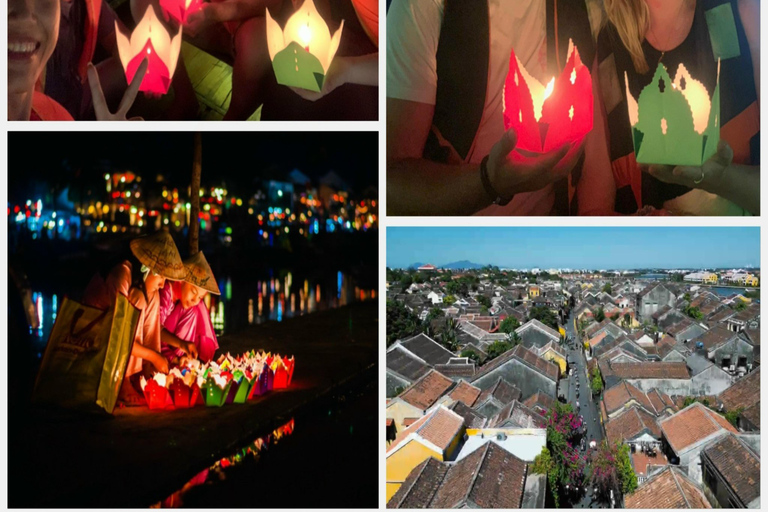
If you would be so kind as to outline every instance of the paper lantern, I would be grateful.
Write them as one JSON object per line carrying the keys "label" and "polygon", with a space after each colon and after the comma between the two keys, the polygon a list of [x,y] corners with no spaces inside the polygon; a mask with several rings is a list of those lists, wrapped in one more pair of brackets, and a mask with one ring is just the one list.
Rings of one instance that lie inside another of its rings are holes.
{"label": "paper lantern", "polygon": [[274,370],[274,380],[273,389],[283,389],[289,387],[292,376],[294,364],[294,358],[288,359],[283,359],[278,354],[273,361],[272,366]]}
{"label": "paper lantern", "polygon": [[647,164],[681,165],[700,166],[717,152],[720,127],[720,91],[719,86],[720,64],[718,60],[716,84],[711,98],[705,86],[693,78],[683,64],[679,65],[673,81],[663,64],[659,63],[653,78],[636,99],[630,94],[627,74],[625,71],[625,83],[629,117],[632,128],[633,143],[637,162]]}
{"label": "paper lantern", "polygon": [[189,408],[203,402],[201,392],[194,372],[188,371],[183,374],[178,368],[174,368],[169,372],[168,387],[175,408]]}
{"label": "paper lantern", "polygon": [[554,78],[545,86],[528,73],[513,51],[511,52],[509,70],[504,87],[503,109],[504,123],[507,130],[514,128],[517,134],[517,144],[515,148],[537,153],[546,152],[558,148],[567,143],[579,144],[593,127],[593,100],[591,76],[588,67],[582,63],[577,48],[569,41],[568,57],[564,68],[558,77]]}
{"label": "paper lantern", "polygon": [[205,382],[205,402],[208,407],[220,407],[225,404],[232,383],[219,375],[209,375]]}
{"label": "paper lantern", "polygon": [[266,15],[267,43],[277,82],[282,85],[306,89],[316,92],[321,92],[325,76],[338,49],[344,23],[343,19],[340,27],[332,37],[329,28],[316,9],[312,0],[305,0],[301,8],[290,17],[283,30],[271,16],[268,9]]}
{"label": "paper lantern", "polygon": [[252,399],[253,397],[265,394],[269,389],[269,377],[270,373],[266,363],[262,363],[260,372],[259,370],[258,376],[254,378],[254,382],[251,389],[249,393],[248,399]]}
{"label": "paper lantern", "polygon": [[173,403],[166,385],[166,375],[161,373],[157,373],[148,381],[142,376],[140,380],[140,385],[145,397],[149,409],[153,410],[173,408]]}
{"label": "paper lantern", "polygon": [[163,95],[168,92],[177,63],[180,51],[182,39],[182,29],[181,24],[177,33],[172,39],[166,29],[157,17],[153,6],[149,5],[143,17],[130,36],[130,38],[121,32],[119,25],[115,22],[116,39],[120,58],[125,72],[127,82],[131,83],[139,66],[144,59],[148,58],[148,67],[139,90],[150,95]]}
{"label": "paper lantern", "polygon": [[189,15],[201,9],[203,3],[202,0],[160,0],[159,4],[166,16],[166,19],[172,18],[181,24],[186,24]]}

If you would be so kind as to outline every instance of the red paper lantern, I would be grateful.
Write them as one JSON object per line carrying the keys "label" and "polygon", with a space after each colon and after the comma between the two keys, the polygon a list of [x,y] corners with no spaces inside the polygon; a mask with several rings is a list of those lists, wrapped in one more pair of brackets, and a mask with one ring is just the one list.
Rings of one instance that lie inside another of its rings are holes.
{"label": "red paper lantern", "polygon": [[168,388],[161,386],[156,380],[152,379],[147,382],[147,383],[143,390],[148,406],[150,410],[165,409],[173,408],[173,403]]}
{"label": "red paper lantern", "polygon": [[510,58],[510,65],[504,88],[504,123],[507,130],[513,128],[517,134],[517,149],[538,153],[550,151],[570,142],[578,144],[593,127],[593,100],[591,76],[588,68],[582,63],[578,51],[571,40],[566,64],[563,70],[557,78],[553,78],[545,87],[528,73],[512,51]]}

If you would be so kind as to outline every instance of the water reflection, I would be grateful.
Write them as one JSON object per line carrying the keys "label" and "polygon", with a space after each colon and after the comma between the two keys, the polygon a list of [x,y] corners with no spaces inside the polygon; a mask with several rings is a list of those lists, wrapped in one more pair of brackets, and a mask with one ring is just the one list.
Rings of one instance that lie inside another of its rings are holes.
{"label": "water reflection", "polygon": [[196,475],[180,489],[164,500],[155,504],[149,508],[178,508],[184,506],[183,499],[185,494],[191,489],[209,481],[222,480],[226,478],[223,469],[235,466],[250,458],[258,461],[261,452],[271,445],[275,445],[283,438],[292,434],[295,427],[294,418],[286,423],[269,434],[258,438],[251,443],[235,452],[231,455],[218,460],[212,465]]}
{"label": "water reflection", "polygon": [[[204,301],[209,310],[213,328],[218,336],[250,325],[263,323],[267,321],[277,321],[347,305],[355,301],[373,300],[377,297],[375,289],[362,289],[356,286],[353,279],[343,272],[339,271],[325,276],[295,279],[292,272],[262,280],[238,282],[226,277],[220,278],[219,287],[223,292],[221,296],[207,295]],[[58,308],[58,295],[33,292],[29,304],[28,319],[31,325],[30,331],[41,354],[50,333]]]}
{"label": "water reflection", "polygon": [[226,291],[222,296],[208,296],[207,299],[214,329],[218,335],[250,325],[262,323],[269,320],[276,321],[346,305],[356,301],[372,300],[376,298],[375,289],[362,289],[354,285],[353,280],[343,272],[339,271],[331,278],[308,278],[294,282],[294,276],[291,271],[281,277],[272,277],[252,283],[233,283],[230,278],[223,279],[219,286]]}

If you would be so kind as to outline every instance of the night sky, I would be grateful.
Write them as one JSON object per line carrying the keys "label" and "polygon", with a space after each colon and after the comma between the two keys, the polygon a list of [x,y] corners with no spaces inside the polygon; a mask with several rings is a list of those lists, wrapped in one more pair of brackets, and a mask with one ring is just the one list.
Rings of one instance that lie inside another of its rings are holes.
{"label": "night sky", "polygon": [[[203,185],[225,182],[234,189],[249,188],[260,180],[284,179],[290,170],[299,169],[316,184],[317,179],[333,169],[357,194],[371,186],[378,187],[378,135],[374,132],[209,132],[202,135],[202,169],[201,180]],[[59,181],[80,171],[99,179],[103,161],[110,161],[116,169],[131,170],[151,181],[158,173],[181,189],[189,183],[193,154],[193,132],[12,132],[8,134],[9,194],[22,193],[31,181]]]}

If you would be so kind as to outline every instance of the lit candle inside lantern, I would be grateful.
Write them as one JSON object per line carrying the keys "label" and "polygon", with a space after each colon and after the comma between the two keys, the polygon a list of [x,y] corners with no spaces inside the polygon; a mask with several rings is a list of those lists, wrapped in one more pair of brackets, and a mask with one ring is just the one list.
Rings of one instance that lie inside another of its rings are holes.
{"label": "lit candle inside lantern", "polygon": [[268,49],[278,83],[292,87],[297,87],[319,92],[322,88],[325,76],[338,49],[344,22],[332,37],[329,28],[317,11],[312,0],[305,0],[301,8],[291,16],[282,30],[267,9],[266,20]]}
{"label": "lit candle inside lantern", "polygon": [[693,78],[683,64],[678,65],[674,80],[669,75],[665,67],[660,63],[650,83],[641,92],[637,99],[630,93],[628,77],[625,72],[625,87],[628,109],[628,115],[633,132],[633,140],[636,162],[646,164],[683,165],[699,166],[716,153],[719,140],[719,78],[720,66],[718,61],[717,79],[711,101],[706,87],[699,81]]}
{"label": "lit candle inside lantern", "polygon": [[168,92],[178,59],[181,46],[181,25],[176,35],[172,38],[156,16],[154,9],[150,4],[145,12],[144,16],[129,37],[122,33],[117,22],[115,22],[116,39],[119,55],[129,84],[131,82],[141,62],[146,58],[148,62],[147,71],[138,90],[151,95],[162,95]]}
{"label": "lit candle inside lantern", "polygon": [[504,120],[506,129],[514,128],[518,136],[517,149],[533,152],[545,152],[556,149],[566,143],[579,143],[592,127],[593,103],[591,77],[588,68],[582,63],[576,47],[570,42],[566,65],[559,76],[552,78],[545,86],[530,75],[512,50],[510,60],[510,67],[504,90]]}

